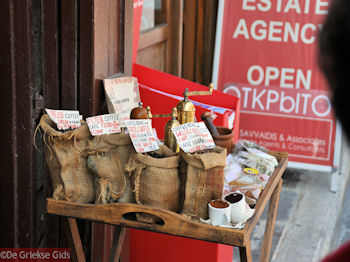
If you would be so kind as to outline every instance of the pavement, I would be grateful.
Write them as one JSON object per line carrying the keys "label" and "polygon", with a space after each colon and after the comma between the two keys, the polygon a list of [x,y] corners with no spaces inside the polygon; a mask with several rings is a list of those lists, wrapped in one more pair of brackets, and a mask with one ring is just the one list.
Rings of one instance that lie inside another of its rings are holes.
{"label": "pavement", "polygon": [[[315,171],[299,170],[287,168],[283,176],[283,183],[273,240],[271,255],[271,261],[276,262],[310,262],[319,261],[326,255],[335,249],[350,238],[350,190],[348,187],[350,175],[350,148],[345,140],[343,146],[341,154],[341,160],[338,174],[332,179],[337,187],[337,192],[330,192],[332,177],[330,173],[324,173]],[[256,226],[251,236],[251,242],[253,261],[259,261],[259,257],[266,221],[267,209],[266,207],[260,220]],[[239,261],[239,253],[238,248],[234,248],[234,262]]]}

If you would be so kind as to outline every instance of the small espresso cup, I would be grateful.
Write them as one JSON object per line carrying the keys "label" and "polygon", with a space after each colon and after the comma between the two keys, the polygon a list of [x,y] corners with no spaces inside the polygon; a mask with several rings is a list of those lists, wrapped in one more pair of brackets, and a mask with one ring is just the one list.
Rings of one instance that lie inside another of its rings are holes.
{"label": "small espresso cup", "polygon": [[211,221],[212,225],[216,226],[219,225],[228,225],[230,222],[230,217],[231,213],[230,204],[228,201],[220,199],[215,199],[217,200],[213,200],[208,203],[209,211],[209,218]]}
{"label": "small espresso cup", "polygon": [[245,200],[245,195],[238,191],[227,194],[228,195],[224,196],[224,200],[230,202],[231,210],[231,221],[234,225],[235,224],[239,223],[245,220],[247,216],[248,208],[250,209]]}

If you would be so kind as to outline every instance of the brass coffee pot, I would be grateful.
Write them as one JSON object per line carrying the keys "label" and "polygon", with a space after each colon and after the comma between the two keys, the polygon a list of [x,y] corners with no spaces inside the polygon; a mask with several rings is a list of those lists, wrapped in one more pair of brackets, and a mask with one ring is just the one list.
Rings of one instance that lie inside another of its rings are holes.
{"label": "brass coffee pot", "polygon": [[171,119],[166,123],[164,133],[164,144],[174,152],[178,153],[180,149],[175,137],[171,129],[173,128],[171,127],[179,126],[180,124],[177,119],[177,111],[176,107],[174,107],[171,114],[158,114],[152,115],[152,118],[165,117],[171,117]]}
{"label": "brass coffee pot", "polygon": [[209,88],[208,91],[193,91],[189,92],[188,88],[186,88],[184,94],[183,92],[184,98],[185,99],[181,101],[177,104],[178,118],[179,123],[182,124],[189,122],[195,122],[195,107],[192,102],[188,100],[189,95],[190,96],[203,95],[211,95],[213,91],[213,84],[211,83],[208,88]]}

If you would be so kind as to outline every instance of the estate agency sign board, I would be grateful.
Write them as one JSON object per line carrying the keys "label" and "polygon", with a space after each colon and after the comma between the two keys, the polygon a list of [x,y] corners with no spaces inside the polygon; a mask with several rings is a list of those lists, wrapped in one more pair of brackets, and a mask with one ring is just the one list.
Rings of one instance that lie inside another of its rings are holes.
{"label": "estate agency sign board", "polygon": [[220,0],[219,7],[213,81],[217,89],[241,98],[241,107],[240,138],[253,141],[272,150],[289,152],[289,160],[297,166],[323,168],[327,170],[333,165],[335,145],[336,123],[333,116],[326,82],[317,65],[317,36],[327,12],[331,0]]}

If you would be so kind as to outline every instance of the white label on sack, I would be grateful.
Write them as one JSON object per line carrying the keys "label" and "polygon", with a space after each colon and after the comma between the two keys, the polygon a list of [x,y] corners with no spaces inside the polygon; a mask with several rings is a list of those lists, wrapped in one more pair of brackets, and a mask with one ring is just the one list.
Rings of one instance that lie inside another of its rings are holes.
{"label": "white label on sack", "polygon": [[153,151],[159,149],[158,145],[156,141],[156,138],[152,129],[151,123],[151,119],[145,120],[147,119],[137,119],[133,120],[125,120],[125,123],[127,127],[129,134],[134,146],[135,150],[140,153]]}
{"label": "white label on sack", "polygon": [[126,120],[130,119],[130,113],[133,108],[138,107],[138,103],[140,102],[140,97],[138,83],[137,78],[133,77],[116,77],[118,78],[106,79],[103,80],[105,93],[106,93],[106,98],[108,111],[111,115],[116,113],[120,115],[120,120]]}
{"label": "white label on sack", "polygon": [[90,130],[90,133],[94,136],[102,135],[107,134],[120,133],[121,131],[119,121],[119,115],[117,114],[106,114],[104,115],[100,115],[92,117],[87,118],[86,121]]}
{"label": "white label on sack", "polygon": [[201,150],[211,149],[215,147],[215,144],[211,135],[209,131],[203,122],[199,122],[197,123],[186,123],[172,128],[172,131],[180,147],[184,152],[188,153],[192,153]]}
{"label": "white label on sack", "polygon": [[80,116],[79,111],[69,110],[59,110],[45,109],[47,113],[51,120],[57,124],[57,128],[60,130],[64,130],[73,129],[79,128],[81,125],[80,120]]}

